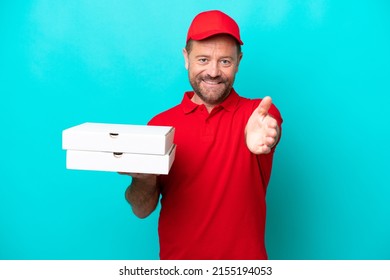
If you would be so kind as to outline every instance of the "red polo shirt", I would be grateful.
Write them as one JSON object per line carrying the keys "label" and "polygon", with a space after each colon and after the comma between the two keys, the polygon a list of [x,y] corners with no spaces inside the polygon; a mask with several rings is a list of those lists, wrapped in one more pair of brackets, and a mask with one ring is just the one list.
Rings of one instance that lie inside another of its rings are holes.
{"label": "red polo shirt", "polygon": [[[266,212],[265,195],[271,172],[274,148],[270,154],[257,156],[250,152],[245,144],[244,130],[248,119],[261,100],[247,99],[239,96],[233,89],[228,98],[209,113],[204,105],[197,105],[191,101],[194,92],[185,93],[182,103],[156,116],[150,121],[149,125],[166,125],[175,127],[176,158],[169,174],[159,176],[162,197],[159,223],[160,259],[268,259],[264,242],[265,222]],[[269,112],[277,121],[280,127],[282,120],[279,112],[273,104]]]}

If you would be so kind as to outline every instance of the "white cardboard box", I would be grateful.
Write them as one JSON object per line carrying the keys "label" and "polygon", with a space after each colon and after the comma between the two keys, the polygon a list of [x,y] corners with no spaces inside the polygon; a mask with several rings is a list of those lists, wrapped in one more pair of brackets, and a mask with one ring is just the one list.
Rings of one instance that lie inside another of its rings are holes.
{"label": "white cardboard box", "polygon": [[174,160],[175,156],[176,147],[173,143],[174,131],[174,127],[162,126],[132,125],[93,123],[85,123],[64,130],[62,134],[62,147],[66,150],[66,168],[71,169],[122,172],[157,174],[168,174]]}
{"label": "white cardboard box", "polygon": [[69,169],[102,171],[125,172],[135,173],[156,174],[168,174],[175,157],[176,146],[174,144],[166,155],[136,154],[128,153],[106,152],[83,151],[77,150],[67,150],[66,161],[66,167]]}
{"label": "white cardboard box", "polygon": [[144,154],[163,155],[167,154],[173,145],[174,131],[174,127],[164,126],[130,125],[120,124],[89,123],[85,123],[64,130],[62,134],[62,145],[63,149],[68,150],[99,151],[133,153]]}

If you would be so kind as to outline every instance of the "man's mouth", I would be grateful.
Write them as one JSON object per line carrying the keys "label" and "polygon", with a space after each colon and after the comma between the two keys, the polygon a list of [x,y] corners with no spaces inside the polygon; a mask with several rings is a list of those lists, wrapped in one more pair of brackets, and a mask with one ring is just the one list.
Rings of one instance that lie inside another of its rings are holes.
{"label": "man's mouth", "polygon": [[217,85],[222,83],[222,81],[218,80],[202,80],[203,82],[209,85]]}

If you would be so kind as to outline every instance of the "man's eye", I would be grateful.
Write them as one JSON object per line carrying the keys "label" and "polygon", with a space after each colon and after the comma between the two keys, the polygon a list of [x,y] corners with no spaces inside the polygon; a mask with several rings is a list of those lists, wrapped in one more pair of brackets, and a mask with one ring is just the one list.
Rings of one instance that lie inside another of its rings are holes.
{"label": "man's eye", "polygon": [[206,63],[207,61],[207,59],[205,58],[200,58],[198,61],[201,63]]}
{"label": "man's eye", "polygon": [[231,64],[230,60],[224,59],[225,60],[221,60],[221,64],[225,66],[229,66]]}

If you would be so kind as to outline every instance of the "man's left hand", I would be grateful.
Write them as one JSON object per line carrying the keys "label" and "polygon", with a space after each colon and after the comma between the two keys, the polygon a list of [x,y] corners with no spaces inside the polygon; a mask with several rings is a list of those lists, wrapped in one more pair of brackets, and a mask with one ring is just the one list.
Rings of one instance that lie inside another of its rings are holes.
{"label": "man's left hand", "polygon": [[276,144],[278,140],[280,132],[278,125],[276,120],[268,114],[268,112],[272,104],[272,99],[268,96],[261,100],[259,105],[254,111],[250,117],[247,123],[245,130],[246,143],[248,148],[252,153],[257,154],[268,154],[271,150]]}

